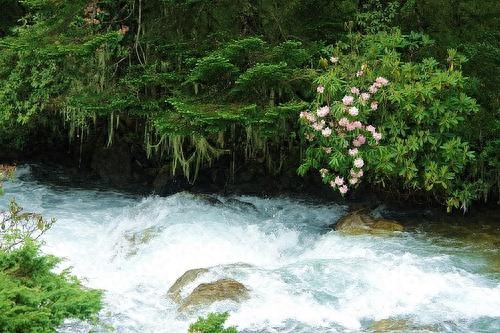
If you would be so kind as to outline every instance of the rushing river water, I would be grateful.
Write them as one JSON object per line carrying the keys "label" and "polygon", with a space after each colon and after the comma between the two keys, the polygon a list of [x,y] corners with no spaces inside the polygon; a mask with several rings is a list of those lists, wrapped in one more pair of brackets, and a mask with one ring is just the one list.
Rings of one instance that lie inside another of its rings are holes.
{"label": "rushing river water", "polygon": [[[51,185],[34,179],[27,166],[19,170],[17,180],[5,183],[7,195],[0,199],[2,206],[12,196],[27,209],[57,219],[57,223],[45,236],[44,251],[67,258],[63,266],[73,266],[72,272],[83,280],[87,286],[105,290],[105,307],[101,315],[102,320],[119,332],[159,333],[164,332],[186,332],[188,325],[201,315],[214,311],[230,311],[229,325],[237,325],[240,332],[363,332],[386,331],[388,327],[400,332],[500,332],[500,231],[493,225],[479,225],[469,230],[460,226],[450,227],[451,232],[448,236],[443,228],[427,228],[426,224],[410,226],[405,232],[389,237],[343,235],[326,228],[347,212],[347,207],[291,198],[217,197],[222,203],[215,205],[186,192],[163,198],[155,196],[144,197],[103,190]],[[167,296],[167,291],[174,281],[187,270],[200,267],[210,268],[210,272],[201,277],[201,281],[212,281],[220,277],[234,278],[250,288],[250,299],[240,304],[219,302],[194,313],[182,314]],[[80,323],[67,323],[60,332],[86,332],[89,328]]]}

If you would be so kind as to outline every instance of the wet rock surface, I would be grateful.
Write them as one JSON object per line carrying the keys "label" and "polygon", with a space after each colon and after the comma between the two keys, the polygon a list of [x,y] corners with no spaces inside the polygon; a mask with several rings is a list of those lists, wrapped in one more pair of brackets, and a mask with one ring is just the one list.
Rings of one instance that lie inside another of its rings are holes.
{"label": "wet rock surface", "polygon": [[376,219],[367,214],[359,212],[352,212],[338,220],[338,221],[334,226],[335,230],[347,234],[357,235],[358,234],[385,234],[404,230],[404,227],[399,222],[387,219]]}
{"label": "wet rock surface", "polygon": [[180,312],[192,307],[203,305],[209,305],[217,301],[221,301],[230,300],[238,302],[249,298],[249,290],[241,283],[233,279],[222,279],[208,283],[203,283],[196,287],[191,294],[181,301],[179,308]]}
{"label": "wet rock surface", "polygon": [[182,291],[188,286],[193,283],[204,274],[211,271],[206,268],[199,268],[186,271],[182,276],[178,278],[168,291],[168,295],[173,301],[179,305],[179,311],[184,311],[199,306],[207,306],[218,301],[232,301],[239,302],[249,298],[249,289],[241,283],[231,278],[221,278],[211,282],[201,283],[193,289],[193,291],[183,298]]}

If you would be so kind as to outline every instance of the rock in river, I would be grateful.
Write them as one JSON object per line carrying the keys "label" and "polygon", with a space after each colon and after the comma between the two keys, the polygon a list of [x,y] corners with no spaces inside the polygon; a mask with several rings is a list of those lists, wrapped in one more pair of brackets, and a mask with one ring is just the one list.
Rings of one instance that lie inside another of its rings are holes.
{"label": "rock in river", "polygon": [[237,301],[241,301],[249,298],[249,290],[241,283],[233,279],[221,279],[214,282],[207,283],[203,283],[196,287],[191,294],[181,301],[179,310],[183,311],[190,307],[201,305],[209,305],[214,302],[228,300]]}
{"label": "rock in river", "polygon": [[210,270],[206,268],[199,268],[186,271],[182,276],[178,278],[168,291],[168,295],[175,303],[179,304],[179,311],[184,311],[192,307],[203,305],[209,305],[217,301],[231,300],[237,302],[249,298],[249,290],[242,283],[230,278],[222,278],[212,282],[199,284],[188,296],[183,298],[182,292],[186,287],[194,282],[202,275],[209,272]]}
{"label": "rock in river", "polygon": [[201,275],[208,272],[209,270],[205,268],[199,268],[197,269],[192,269],[185,272],[182,276],[178,278],[172,286],[168,289],[168,294],[176,303],[180,303],[182,300],[181,294],[181,290],[189,284],[193,282]]}
{"label": "rock in river", "polygon": [[357,212],[352,212],[345,216],[340,219],[335,225],[335,230],[339,231],[343,233],[355,235],[360,234],[381,234],[390,233],[396,231],[403,231],[403,226],[399,223],[395,221],[391,220],[383,219],[375,219],[370,216],[369,215]]}

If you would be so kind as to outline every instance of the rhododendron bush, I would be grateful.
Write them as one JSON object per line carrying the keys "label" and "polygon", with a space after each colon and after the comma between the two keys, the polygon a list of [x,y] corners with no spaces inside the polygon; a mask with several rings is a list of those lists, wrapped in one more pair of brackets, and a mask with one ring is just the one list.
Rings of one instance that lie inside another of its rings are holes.
{"label": "rhododendron bush", "polygon": [[343,195],[356,188],[366,177],[370,184],[384,187],[404,193],[426,193],[451,207],[466,208],[470,201],[475,199],[482,184],[465,179],[466,170],[475,157],[468,144],[459,134],[459,126],[478,109],[475,101],[464,93],[465,80],[460,71],[460,61],[450,55],[447,66],[442,66],[434,59],[430,58],[413,61],[406,60],[404,51],[408,46],[415,47],[427,40],[424,36],[412,35],[412,41],[396,30],[370,35],[351,34],[347,43],[342,42],[327,51],[331,54],[320,61],[325,70],[317,80],[316,99],[309,110],[300,113],[303,137],[307,148],[299,173],[303,175],[311,169],[316,169],[325,184]]}

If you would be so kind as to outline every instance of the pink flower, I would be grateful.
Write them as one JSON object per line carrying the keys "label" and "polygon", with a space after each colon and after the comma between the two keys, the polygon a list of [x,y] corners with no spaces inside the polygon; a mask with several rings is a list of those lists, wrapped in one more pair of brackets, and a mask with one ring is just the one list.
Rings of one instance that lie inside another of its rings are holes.
{"label": "pink flower", "polygon": [[360,98],[364,101],[366,101],[372,96],[368,93],[361,93]]}
{"label": "pink flower", "polygon": [[366,129],[367,131],[372,133],[376,131],[376,128],[374,126],[370,125],[369,125],[365,127],[367,128]]}
{"label": "pink flower", "polygon": [[300,118],[302,119],[307,117],[305,116],[309,113],[305,111],[301,111],[303,112],[300,112]]}
{"label": "pink flower", "polygon": [[306,112],[305,116],[308,121],[312,123],[316,121],[316,116],[310,112]]}
{"label": "pink flower", "polygon": [[386,78],[382,77],[377,77],[375,81],[377,83],[381,85],[382,86],[386,86],[389,82]]}
{"label": "pink flower", "polygon": [[334,56],[330,57],[330,61],[334,64],[338,63],[339,59],[338,57],[332,57]]}
{"label": "pink flower", "polygon": [[349,188],[345,185],[339,187],[339,191],[342,195],[343,194],[347,193],[348,189]]}
{"label": "pink flower", "polygon": [[360,92],[359,88],[355,87],[352,87],[350,91],[352,91],[350,92],[356,95],[359,95],[360,93]]}
{"label": "pink flower", "polygon": [[378,142],[380,139],[381,141],[382,135],[382,134],[378,132],[373,132],[372,134],[374,139]]}
{"label": "pink flower", "polygon": [[352,104],[354,100],[353,96],[347,95],[345,96],[344,96],[342,100],[343,104],[347,106]]}
{"label": "pink flower", "polygon": [[338,122],[339,125],[345,127],[347,127],[349,123],[349,120],[347,118],[343,117],[344,118],[341,118]]}
{"label": "pink flower", "polygon": [[330,111],[330,110],[329,106],[325,106],[318,108],[316,113],[318,117],[325,117]]}
{"label": "pink flower", "polygon": [[349,183],[352,185],[356,184],[358,182],[358,178],[351,178],[350,180],[349,178]]}
{"label": "pink flower", "polygon": [[321,94],[324,93],[324,89],[325,89],[323,85],[319,85],[317,88],[317,92]]}
{"label": "pink flower", "polygon": [[355,121],[351,124],[355,127],[353,128],[359,128],[359,129],[363,128],[363,126],[361,122],[359,121]]}
{"label": "pink flower", "polygon": [[338,176],[334,179],[336,180],[334,181],[336,185],[340,186],[344,184],[344,180],[343,177]]}
{"label": "pink flower", "polygon": [[324,149],[325,153],[330,154],[332,152],[332,148],[330,147],[323,147],[323,151]]}
{"label": "pink flower", "polygon": [[323,136],[325,137],[329,137],[331,135],[332,131],[330,128],[327,127],[323,129],[322,132]]}
{"label": "pink flower", "polygon": [[350,107],[348,111],[348,113],[352,116],[357,116],[359,113],[359,111],[357,107],[353,106],[354,107]]}
{"label": "pink flower", "polygon": [[378,87],[374,84],[370,86],[368,90],[371,94],[375,94],[378,90]]}
{"label": "pink flower", "polygon": [[319,131],[323,129],[325,125],[325,121],[323,119],[321,122],[317,122],[312,124],[312,126],[315,130]]}
{"label": "pink flower", "polygon": [[356,148],[352,148],[354,149],[349,149],[348,152],[350,156],[354,156],[358,154],[358,149]]}
{"label": "pink flower", "polygon": [[323,178],[324,177],[328,174],[329,171],[327,169],[323,168],[319,170],[319,172]]}
{"label": "pink flower", "polygon": [[371,109],[374,110],[374,111],[378,109],[378,103],[377,101],[373,101],[371,104]]}
{"label": "pink flower", "polygon": [[353,169],[351,169],[350,172],[351,177],[354,178],[359,178],[363,177],[363,173],[364,174],[362,169],[358,170],[360,171],[356,171]]}
{"label": "pink flower", "polygon": [[352,145],[355,147],[359,147],[366,143],[366,138],[362,135],[357,135],[359,136],[352,141]]}
{"label": "pink flower", "polygon": [[335,188],[336,186],[335,182],[334,181],[330,181],[330,183],[329,183],[332,188]]}
{"label": "pink flower", "polygon": [[354,163],[353,163],[356,168],[362,168],[364,166],[364,162],[362,158],[358,158],[354,160]]}
{"label": "pink flower", "polygon": [[356,139],[362,146],[366,141],[366,137],[363,135],[361,133]]}
{"label": "pink flower", "polygon": [[353,121],[352,123],[348,123],[346,127],[346,128],[348,131],[352,131],[356,129],[355,123]]}

